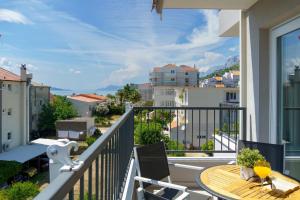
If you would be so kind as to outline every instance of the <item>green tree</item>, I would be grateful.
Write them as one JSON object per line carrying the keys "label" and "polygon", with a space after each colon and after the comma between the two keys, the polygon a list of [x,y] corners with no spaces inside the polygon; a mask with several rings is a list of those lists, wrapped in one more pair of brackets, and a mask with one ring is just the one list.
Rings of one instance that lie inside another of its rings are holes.
{"label": "green tree", "polygon": [[19,182],[14,184],[11,187],[5,191],[4,192],[4,199],[11,200],[22,200],[26,199],[27,200],[32,199],[39,193],[39,189],[37,185],[31,182]]}
{"label": "green tree", "polygon": [[164,138],[164,134],[163,136],[161,124],[157,123],[149,122],[149,124],[147,123],[140,123],[136,125],[135,130],[135,143],[138,144],[144,145],[149,144],[153,144],[162,141]]}
{"label": "green tree", "polygon": [[76,117],[77,113],[75,109],[72,105],[71,102],[68,101],[66,97],[59,96],[55,96],[53,102],[43,105],[42,110],[39,117],[38,127],[40,135],[47,135],[51,133],[55,132],[56,128],[55,127],[55,122],[58,120],[62,120]]}
{"label": "green tree", "polygon": [[126,84],[122,89],[118,90],[118,92],[116,94],[121,104],[123,104],[128,101],[129,102],[135,103],[139,101],[140,101],[141,97],[140,93],[136,89],[132,87],[128,84]]}
{"label": "green tree", "polygon": [[18,162],[14,161],[8,161],[0,160],[0,184],[5,182],[9,180],[8,179],[18,174],[22,169],[22,164]]}

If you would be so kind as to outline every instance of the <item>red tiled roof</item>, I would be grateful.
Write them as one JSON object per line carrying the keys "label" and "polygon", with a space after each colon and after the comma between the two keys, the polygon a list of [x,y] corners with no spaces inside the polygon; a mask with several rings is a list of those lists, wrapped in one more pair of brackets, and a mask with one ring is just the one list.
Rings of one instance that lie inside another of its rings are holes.
{"label": "red tiled roof", "polygon": [[20,76],[17,75],[11,72],[0,67],[0,80],[16,81],[21,81],[21,80]]}
{"label": "red tiled roof", "polygon": [[199,71],[195,68],[185,65],[181,65],[180,67],[183,71],[188,72],[196,72]]}
{"label": "red tiled roof", "polygon": [[73,96],[68,97],[68,98],[80,101],[87,102],[103,102],[107,100],[107,97],[93,94],[81,94]]}

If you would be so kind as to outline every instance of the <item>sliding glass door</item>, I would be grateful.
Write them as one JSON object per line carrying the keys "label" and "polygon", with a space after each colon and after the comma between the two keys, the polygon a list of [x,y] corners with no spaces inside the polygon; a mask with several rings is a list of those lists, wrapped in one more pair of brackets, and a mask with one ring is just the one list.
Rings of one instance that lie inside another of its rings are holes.
{"label": "sliding glass door", "polygon": [[[277,38],[277,64],[278,68],[277,79],[277,95],[278,130],[277,137],[278,143],[286,142],[286,159],[285,163],[286,173],[296,178],[300,179],[300,162],[299,158],[300,154],[300,22],[299,27],[282,35]],[[284,31],[284,26],[282,28]]]}

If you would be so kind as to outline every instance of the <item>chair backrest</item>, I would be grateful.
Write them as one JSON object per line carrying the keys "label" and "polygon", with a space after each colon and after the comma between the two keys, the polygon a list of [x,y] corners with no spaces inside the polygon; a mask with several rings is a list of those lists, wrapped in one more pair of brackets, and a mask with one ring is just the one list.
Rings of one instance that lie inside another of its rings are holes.
{"label": "chair backrest", "polygon": [[[139,175],[143,177],[156,180],[160,180],[169,176],[170,175],[167,157],[165,150],[165,146],[163,142],[159,142],[159,143],[148,145],[136,147],[134,148],[136,158],[138,162],[138,170],[140,174]],[[144,188],[148,186],[144,184]]]}
{"label": "chair backrest", "polygon": [[238,149],[239,151],[243,148],[258,149],[260,152],[270,164],[273,170],[283,173],[284,163],[284,145],[274,144],[265,143],[253,142],[242,140],[240,140],[238,145]]}

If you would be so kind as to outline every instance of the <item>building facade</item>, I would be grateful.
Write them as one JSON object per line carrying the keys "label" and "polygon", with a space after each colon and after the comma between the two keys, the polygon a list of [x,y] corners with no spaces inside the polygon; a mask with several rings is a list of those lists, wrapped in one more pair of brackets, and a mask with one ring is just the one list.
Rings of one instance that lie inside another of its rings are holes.
{"label": "building facade", "polygon": [[91,117],[92,115],[93,110],[97,105],[104,104],[107,102],[107,97],[93,94],[80,94],[78,95],[68,96],[67,98],[72,104],[77,111],[78,115],[81,117]]}
{"label": "building facade", "polygon": [[[177,141],[177,131],[178,133],[179,142],[180,142],[189,146],[199,146],[199,140],[201,145],[206,143],[206,136],[208,140],[212,138],[215,130],[221,130],[224,124],[229,124],[229,119],[232,123],[236,120],[234,113],[231,115],[230,119],[228,118],[229,114],[225,111],[221,111],[217,110],[214,113],[213,110],[208,111],[202,110],[199,114],[199,110],[192,111],[190,110],[185,111],[180,109],[177,114],[175,111],[175,114],[179,116],[174,118],[174,120],[178,120],[178,126],[180,127],[175,126],[171,127],[170,139]],[[188,87],[186,88],[178,88],[174,91],[176,91],[176,98],[175,96],[176,107],[226,107],[224,106],[237,107],[239,104],[239,88],[200,88]],[[177,125],[177,121],[173,123]],[[201,118],[203,120],[198,120]],[[201,124],[198,123],[201,121]]]}
{"label": "building facade", "polygon": [[150,74],[150,81],[153,88],[153,94],[154,106],[163,107],[171,107],[176,105],[175,99],[176,93],[176,88],[191,87],[198,87],[199,85],[198,78],[199,74],[198,69],[184,65],[177,66],[173,64],[169,64],[162,67],[155,67]]}
{"label": "building facade", "polygon": [[198,69],[195,68],[197,67],[192,67],[184,65],[177,66],[174,64],[169,64],[162,67],[157,67],[153,68],[152,72],[150,72],[150,79],[151,85],[155,87],[156,86],[198,86],[198,78],[199,74]]}
{"label": "building facade", "polygon": [[38,126],[39,116],[42,111],[43,106],[50,103],[50,87],[45,85],[34,82],[32,82],[30,86],[30,125],[29,123],[30,129],[29,127],[30,134],[30,138],[33,138],[34,136],[34,132],[38,131]]}
{"label": "building facade", "polygon": [[0,108],[1,112],[0,117],[0,152],[8,151],[13,148],[23,145],[27,144],[29,140],[29,89],[32,75],[27,73],[25,64],[20,67],[20,76],[13,73],[2,68],[0,68]]}
{"label": "building facade", "polygon": [[141,95],[141,100],[144,101],[152,101],[153,99],[153,88],[151,84],[149,83],[145,83],[143,84],[138,84],[137,89]]}

